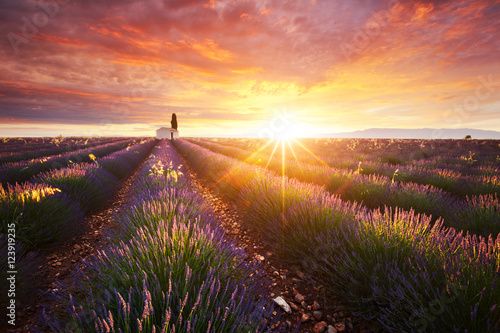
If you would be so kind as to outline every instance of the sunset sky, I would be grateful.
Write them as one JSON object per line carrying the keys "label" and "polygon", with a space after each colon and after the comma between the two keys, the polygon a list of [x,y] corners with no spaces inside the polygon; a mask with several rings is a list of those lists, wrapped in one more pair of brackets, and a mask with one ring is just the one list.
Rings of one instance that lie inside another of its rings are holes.
{"label": "sunset sky", "polygon": [[377,127],[404,128],[470,128],[500,131],[500,1],[360,0],[273,0],[251,1],[207,0],[44,0],[0,0],[0,136],[82,136],[93,135],[152,136],[158,127],[169,126],[172,112],[177,114],[181,136],[258,136],[275,131],[284,123],[305,136],[320,136],[327,133],[360,130]]}

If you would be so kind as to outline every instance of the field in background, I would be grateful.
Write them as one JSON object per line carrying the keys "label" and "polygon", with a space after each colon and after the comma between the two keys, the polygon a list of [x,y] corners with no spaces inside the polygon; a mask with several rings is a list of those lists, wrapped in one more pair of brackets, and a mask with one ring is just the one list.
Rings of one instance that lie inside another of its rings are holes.
{"label": "field in background", "polygon": [[[118,329],[143,332],[160,331],[228,332],[235,331],[286,331],[285,324],[272,315],[273,304],[255,275],[257,267],[243,260],[244,255],[224,234],[203,198],[195,192],[179,156],[183,156],[191,168],[227,201],[235,204],[248,228],[258,230],[283,261],[291,265],[300,265],[331,296],[342,300],[345,309],[385,330],[395,332],[498,332],[500,324],[500,214],[498,196],[500,185],[500,140],[425,140],[313,139],[287,140],[192,138],[170,141],[142,138],[60,138],[4,139],[0,144],[0,232],[1,258],[15,257],[17,285],[15,301],[20,312],[36,289],[34,274],[43,262],[41,252],[50,247],[57,247],[78,233],[85,218],[111,201],[121,183],[138,170],[129,195],[130,203],[115,214],[114,221],[117,229],[109,238],[110,246],[95,255],[83,269],[73,274],[74,287],[62,286],[51,295],[66,310],[51,313],[43,320],[56,331],[79,329],[86,332]],[[2,295],[8,293],[9,260],[0,263]],[[10,241],[15,230],[15,242]]]}

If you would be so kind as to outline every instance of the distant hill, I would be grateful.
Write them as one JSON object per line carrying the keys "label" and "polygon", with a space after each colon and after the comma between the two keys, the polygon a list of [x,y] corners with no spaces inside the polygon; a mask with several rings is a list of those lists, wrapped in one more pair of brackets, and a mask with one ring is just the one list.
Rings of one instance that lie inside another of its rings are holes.
{"label": "distant hill", "polygon": [[434,129],[430,128],[414,129],[404,129],[382,128],[373,128],[364,130],[349,132],[334,133],[326,134],[325,137],[332,138],[382,138],[405,139],[463,139],[466,135],[470,135],[474,139],[500,139],[500,132],[496,131],[481,130],[475,129]]}

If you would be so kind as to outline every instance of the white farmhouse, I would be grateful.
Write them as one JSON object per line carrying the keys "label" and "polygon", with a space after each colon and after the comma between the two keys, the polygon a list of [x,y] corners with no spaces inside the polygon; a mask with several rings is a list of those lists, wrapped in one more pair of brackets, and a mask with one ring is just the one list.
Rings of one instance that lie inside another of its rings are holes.
{"label": "white farmhouse", "polygon": [[179,131],[173,128],[161,127],[156,132],[156,138],[159,139],[171,139],[171,140],[179,138]]}

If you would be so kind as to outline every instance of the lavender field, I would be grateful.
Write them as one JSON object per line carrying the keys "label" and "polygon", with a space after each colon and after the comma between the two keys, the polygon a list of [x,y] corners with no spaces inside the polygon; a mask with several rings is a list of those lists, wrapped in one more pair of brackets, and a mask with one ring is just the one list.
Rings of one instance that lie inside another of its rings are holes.
{"label": "lavender field", "polygon": [[[474,140],[295,139],[289,140],[192,138],[169,141],[146,138],[35,138],[31,139],[5,139],[0,143],[1,291],[1,307],[8,310],[0,324],[25,332],[394,332],[500,332],[500,219],[499,194],[500,180],[500,140]],[[235,208],[249,234],[258,233],[273,255],[288,268],[297,267],[309,276],[308,283],[324,291],[323,308],[334,307],[355,319],[338,326],[341,321],[328,318],[301,322],[308,309],[300,309],[300,303],[284,294],[282,299],[293,308],[289,311],[271,295],[265,264],[251,258],[234,237],[225,231],[209,200],[199,192],[201,183]],[[64,256],[69,241],[72,255],[80,248],[78,241],[89,220],[117,201],[118,193],[125,193],[119,205],[114,205],[104,234],[87,254],[68,268],[67,279],[54,279],[50,288],[42,288],[43,273],[54,254]]]}

